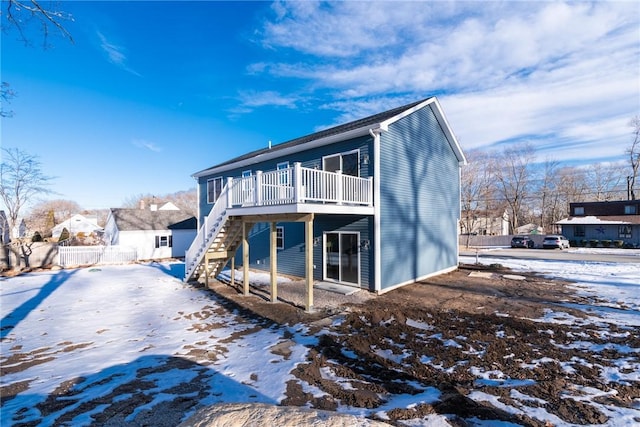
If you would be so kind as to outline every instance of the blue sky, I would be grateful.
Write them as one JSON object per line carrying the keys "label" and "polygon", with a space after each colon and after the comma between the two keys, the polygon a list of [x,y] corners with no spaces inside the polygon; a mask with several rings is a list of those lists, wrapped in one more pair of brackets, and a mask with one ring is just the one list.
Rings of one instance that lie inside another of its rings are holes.
{"label": "blue sky", "polygon": [[640,113],[640,4],[636,2],[362,2],[275,2],[76,1],[59,3],[59,9],[72,14],[73,20],[61,22],[74,38],[73,44],[52,31],[45,50],[38,25],[25,25],[32,46],[25,46],[14,30],[2,34],[1,73],[18,96],[2,108],[13,110],[14,117],[2,120],[2,147],[16,147],[39,156],[46,174],[54,176],[49,197],[76,201],[85,209],[116,207],[137,194],[166,194],[196,187],[191,174],[251,150],[285,141],[436,94],[464,150],[498,148],[526,141],[536,146],[538,157],[573,164],[625,160],[624,151],[631,141],[630,119]]}

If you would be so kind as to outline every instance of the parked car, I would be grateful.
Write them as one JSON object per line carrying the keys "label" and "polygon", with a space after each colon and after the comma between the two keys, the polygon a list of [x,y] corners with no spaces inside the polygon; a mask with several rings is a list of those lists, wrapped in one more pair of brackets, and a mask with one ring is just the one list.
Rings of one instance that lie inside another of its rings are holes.
{"label": "parked car", "polygon": [[534,241],[528,236],[514,236],[511,241],[511,247],[514,248],[534,248]]}
{"label": "parked car", "polygon": [[567,238],[561,235],[549,235],[544,237],[543,244],[543,248],[546,249],[568,249],[570,246],[569,242]]}

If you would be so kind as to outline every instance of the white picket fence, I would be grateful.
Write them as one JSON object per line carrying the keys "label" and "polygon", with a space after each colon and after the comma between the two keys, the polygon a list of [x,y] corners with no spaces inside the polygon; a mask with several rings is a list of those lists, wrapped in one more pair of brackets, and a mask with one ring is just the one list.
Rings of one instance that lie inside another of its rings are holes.
{"label": "white picket fence", "polygon": [[137,260],[136,248],[117,246],[58,246],[59,265],[65,267],[85,265],[108,264],[119,264],[131,262]]}

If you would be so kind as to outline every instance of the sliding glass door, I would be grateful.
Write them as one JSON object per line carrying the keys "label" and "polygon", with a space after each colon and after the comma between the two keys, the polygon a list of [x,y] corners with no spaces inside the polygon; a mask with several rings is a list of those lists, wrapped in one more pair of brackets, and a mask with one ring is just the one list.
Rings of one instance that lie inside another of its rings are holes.
{"label": "sliding glass door", "polygon": [[359,285],[359,263],[359,233],[353,232],[331,232],[324,234],[324,279],[348,284]]}

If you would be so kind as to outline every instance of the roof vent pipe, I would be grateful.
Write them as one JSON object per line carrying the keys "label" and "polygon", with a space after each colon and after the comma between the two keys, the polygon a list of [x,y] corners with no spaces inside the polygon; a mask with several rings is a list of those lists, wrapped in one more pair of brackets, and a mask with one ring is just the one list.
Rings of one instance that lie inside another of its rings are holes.
{"label": "roof vent pipe", "polygon": [[270,139],[268,142],[268,147],[270,151],[272,145],[272,141]]}

